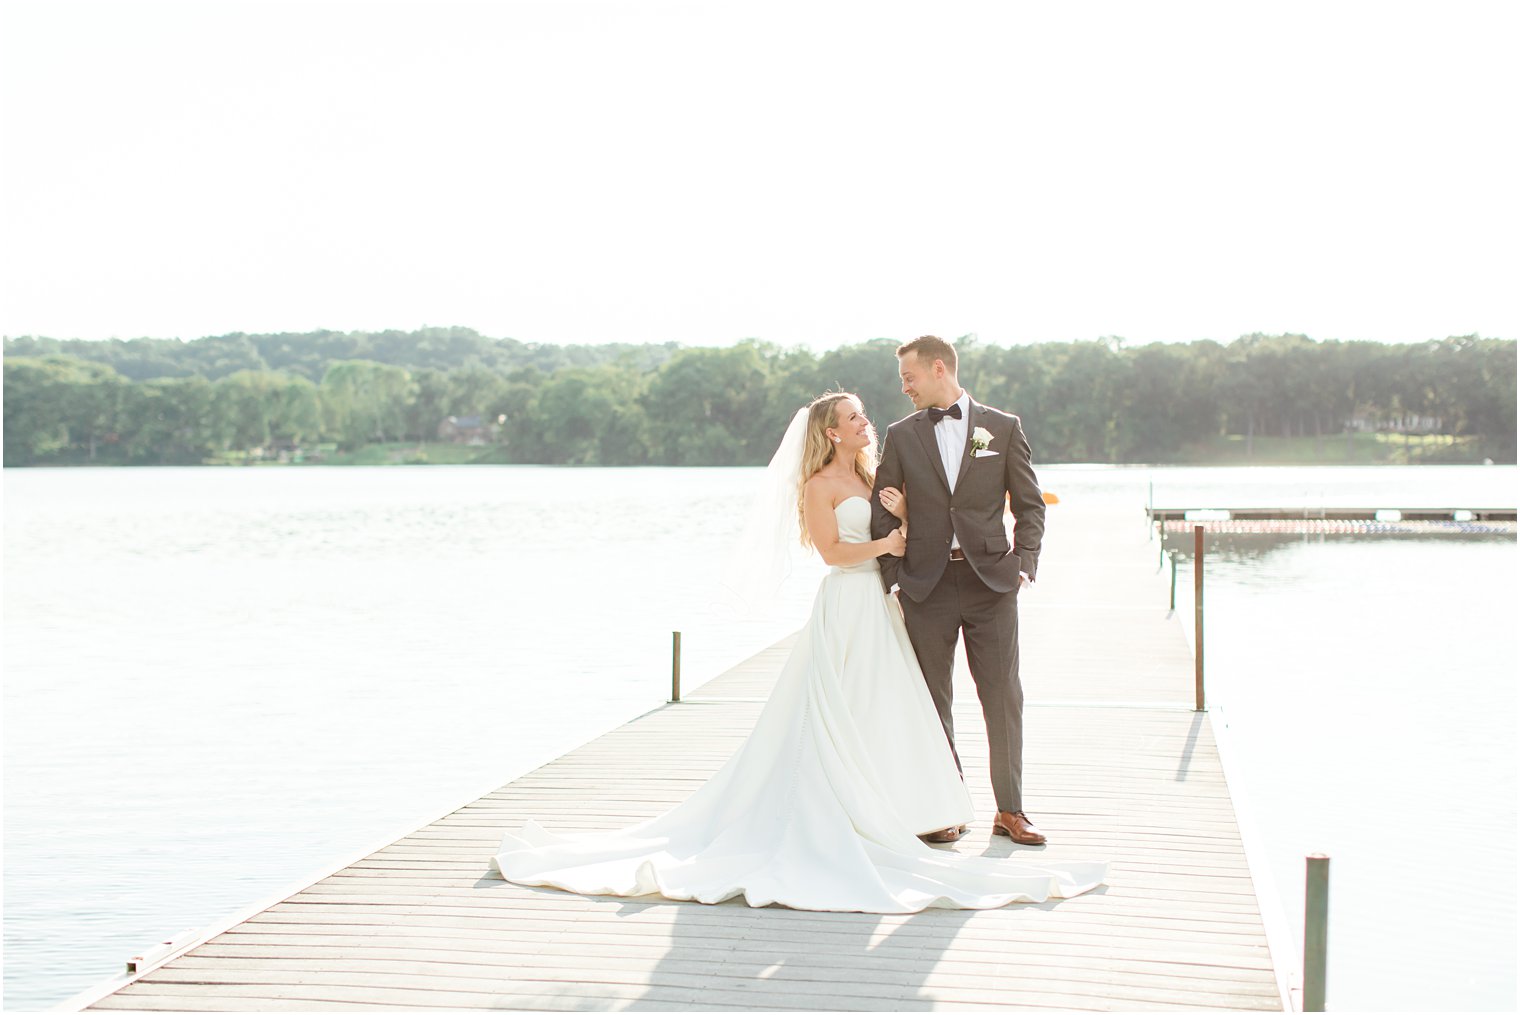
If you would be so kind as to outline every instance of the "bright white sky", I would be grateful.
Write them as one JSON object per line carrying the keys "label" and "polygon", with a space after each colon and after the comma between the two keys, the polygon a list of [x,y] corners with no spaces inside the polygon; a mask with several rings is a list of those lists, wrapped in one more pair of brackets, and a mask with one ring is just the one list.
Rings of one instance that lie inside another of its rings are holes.
{"label": "bright white sky", "polygon": [[730,343],[746,336],[823,348],[878,336],[974,333],[998,343],[1120,335],[1135,343],[1295,330],[1319,338],[1407,341],[1458,334],[1519,336],[1516,185],[1517,7],[1514,3],[901,3],[401,2],[185,2],[9,0],[0,26],[3,85],[3,334],[91,338],[458,325],[527,341]]}

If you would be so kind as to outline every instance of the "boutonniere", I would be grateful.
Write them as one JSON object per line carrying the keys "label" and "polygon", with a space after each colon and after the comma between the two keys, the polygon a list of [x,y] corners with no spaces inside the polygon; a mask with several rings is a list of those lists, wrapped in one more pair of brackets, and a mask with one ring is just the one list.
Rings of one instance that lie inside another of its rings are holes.
{"label": "boutonniere", "polygon": [[987,449],[995,437],[983,427],[976,427],[972,433],[971,446],[973,457],[983,457],[998,454]]}

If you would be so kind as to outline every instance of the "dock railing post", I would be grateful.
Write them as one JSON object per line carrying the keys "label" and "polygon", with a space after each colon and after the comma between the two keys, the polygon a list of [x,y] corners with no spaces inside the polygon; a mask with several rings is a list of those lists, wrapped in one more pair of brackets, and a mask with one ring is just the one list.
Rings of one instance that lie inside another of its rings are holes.
{"label": "dock railing post", "polygon": [[672,685],[671,702],[678,703],[681,699],[681,644],[682,636],[680,631],[673,631],[672,636]]}
{"label": "dock railing post", "polygon": [[1176,586],[1177,580],[1178,562],[1180,555],[1178,551],[1173,550],[1169,555],[1171,560],[1170,583],[1169,614],[1175,613],[1176,601]]}
{"label": "dock railing post", "polygon": [[1205,707],[1204,672],[1204,530],[1202,525],[1194,525],[1194,581],[1195,603],[1195,711],[1203,711]]}
{"label": "dock railing post", "polygon": [[1306,858],[1305,909],[1303,975],[1303,1012],[1324,1012],[1325,1008],[1328,920],[1328,900],[1329,856],[1313,853]]}

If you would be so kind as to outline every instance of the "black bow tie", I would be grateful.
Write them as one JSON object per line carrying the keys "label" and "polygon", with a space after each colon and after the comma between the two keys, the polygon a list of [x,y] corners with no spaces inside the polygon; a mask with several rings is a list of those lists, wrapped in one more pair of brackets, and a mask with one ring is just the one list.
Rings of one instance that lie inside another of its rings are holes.
{"label": "black bow tie", "polygon": [[947,408],[943,409],[935,407],[931,407],[927,410],[930,422],[936,424],[942,419],[947,416],[951,417],[958,420],[962,418],[962,411],[958,402]]}

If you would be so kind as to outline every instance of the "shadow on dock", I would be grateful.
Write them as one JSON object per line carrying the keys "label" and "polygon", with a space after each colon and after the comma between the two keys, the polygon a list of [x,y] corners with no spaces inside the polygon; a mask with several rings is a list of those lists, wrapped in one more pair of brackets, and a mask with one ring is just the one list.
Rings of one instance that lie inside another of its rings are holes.
{"label": "shadow on dock", "polygon": [[[724,905],[677,904],[669,948],[650,974],[654,984],[668,984],[694,977],[702,984],[700,999],[715,1006],[838,1009],[874,1005],[895,1010],[929,1010],[937,1003],[926,991],[926,982],[972,914],[965,911],[935,910],[894,918],[874,914],[802,912],[769,906],[764,922],[735,919],[736,912],[748,908],[733,899]],[[654,991],[628,1006],[637,1010],[659,1010],[666,1002]]]}
{"label": "shadow on dock", "polygon": [[1203,727],[1206,717],[1205,713],[1195,712],[1188,732],[1185,738],[1174,780],[1180,782],[1185,781],[1188,777],[1189,770]]}

